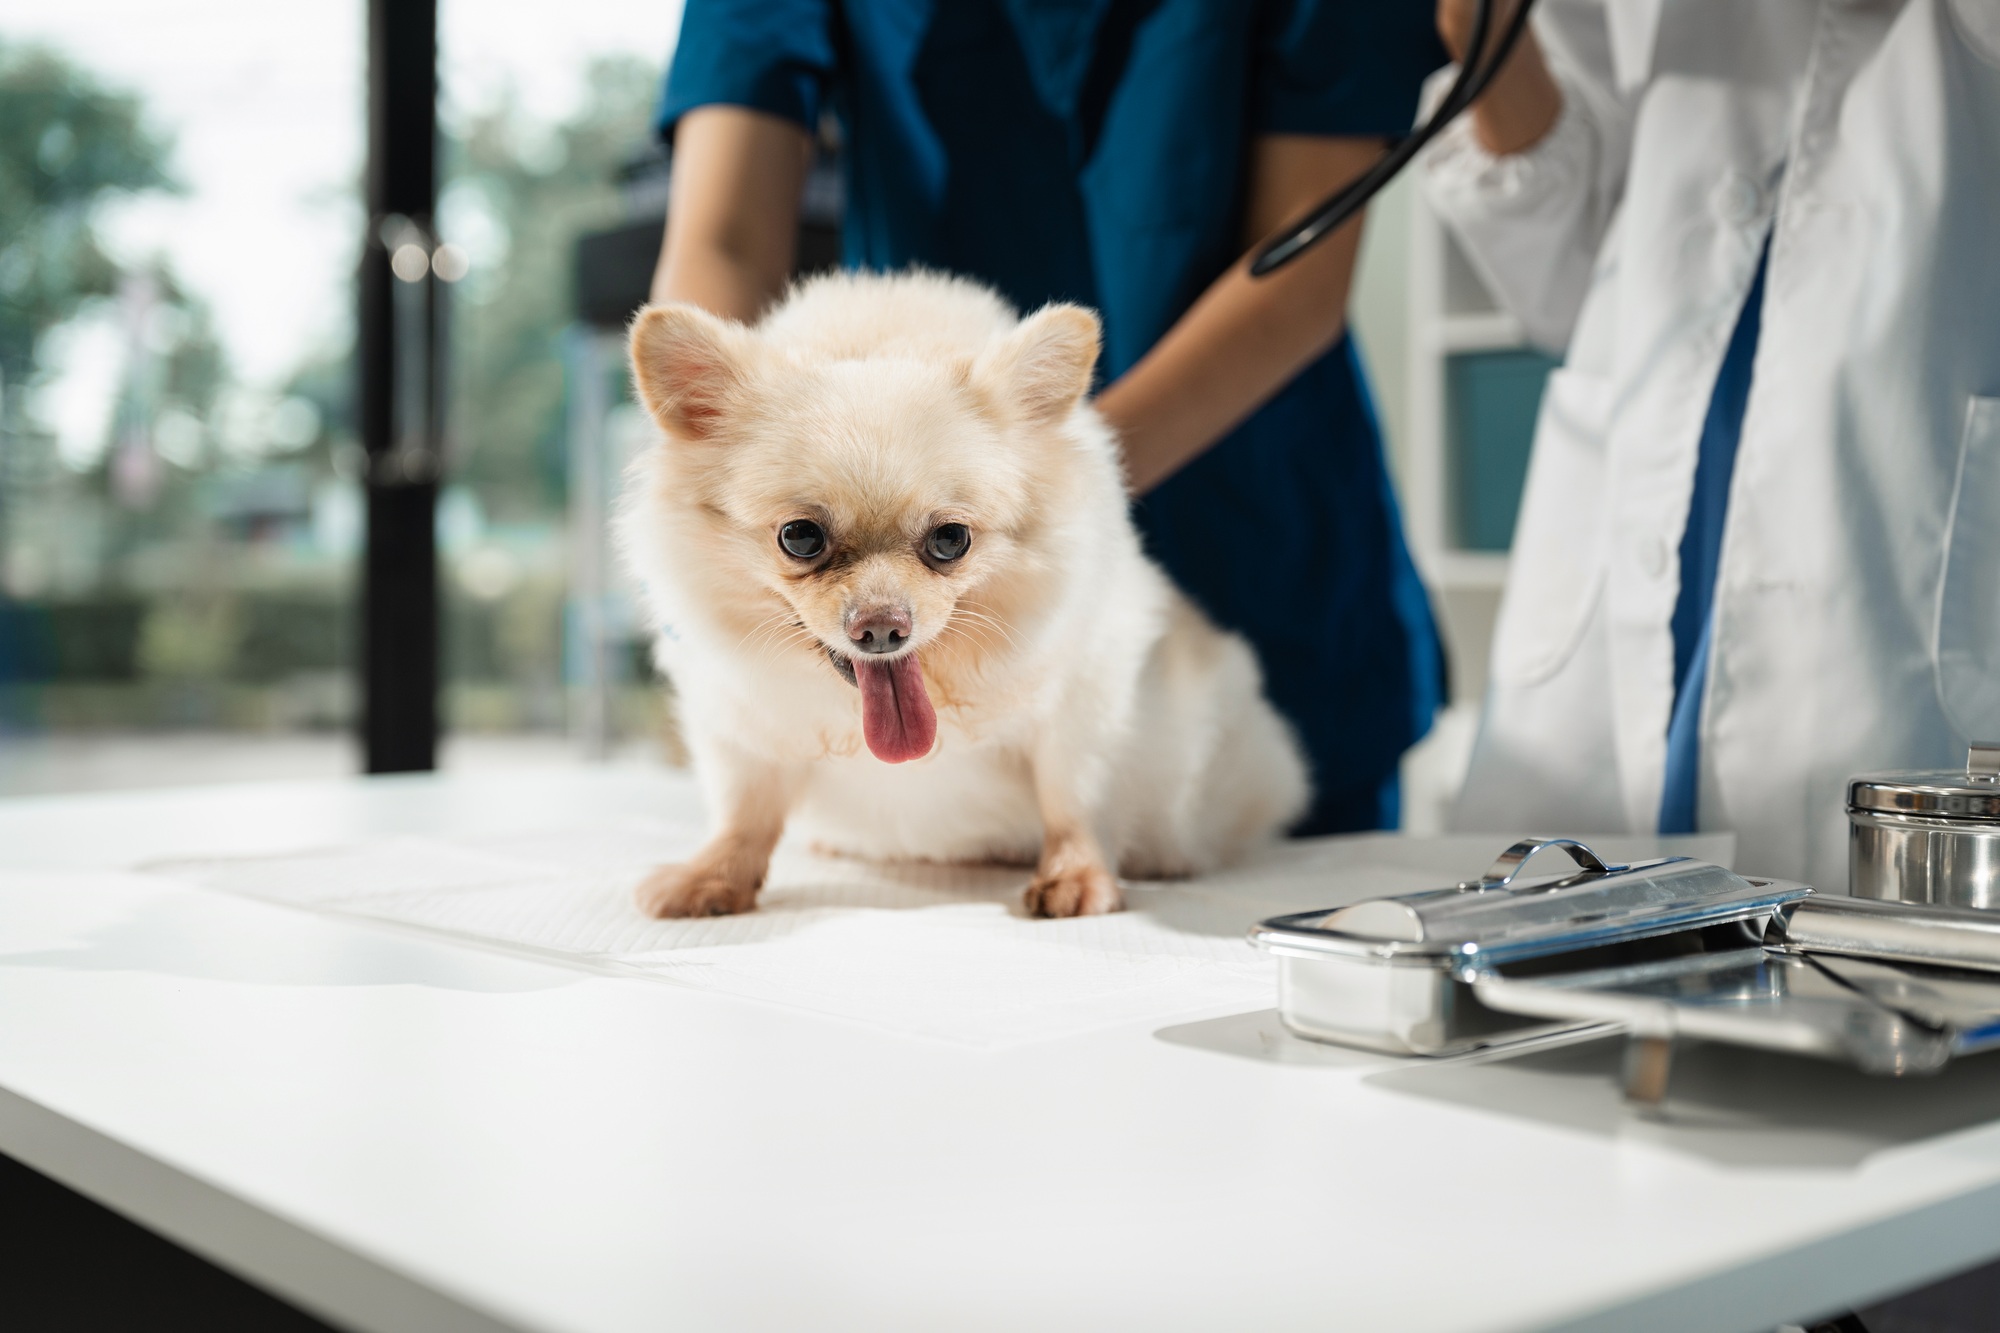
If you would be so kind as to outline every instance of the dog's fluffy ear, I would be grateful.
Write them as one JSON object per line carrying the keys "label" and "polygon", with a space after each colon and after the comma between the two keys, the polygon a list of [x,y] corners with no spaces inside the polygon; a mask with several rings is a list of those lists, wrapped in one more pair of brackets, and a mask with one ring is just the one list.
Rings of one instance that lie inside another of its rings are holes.
{"label": "dog's fluffy ear", "polygon": [[1054,421],[1066,416],[1089,390],[1101,340],[1101,322],[1093,312],[1075,304],[1059,303],[1043,307],[985,349],[974,364],[972,376],[987,392],[1031,421]]}
{"label": "dog's fluffy ear", "polygon": [[673,437],[697,442],[713,439],[741,398],[751,353],[750,336],[742,326],[718,318],[692,305],[647,306],[632,324],[629,341],[633,377],[642,401],[663,430]]}

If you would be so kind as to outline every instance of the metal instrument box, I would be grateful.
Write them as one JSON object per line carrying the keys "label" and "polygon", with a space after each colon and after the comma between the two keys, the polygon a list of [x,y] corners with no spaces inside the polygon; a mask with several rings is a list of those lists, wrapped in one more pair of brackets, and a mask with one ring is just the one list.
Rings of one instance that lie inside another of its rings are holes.
{"label": "metal instrument box", "polygon": [[[1680,857],[1612,866],[1575,839],[1549,838],[1518,841],[1481,878],[1446,888],[1275,918],[1252,930],[1251,941],[1277,958],[1282,1021],[1302,1036],[1396,1054],[1439,1056],[1522,1042],[1607,1021],[1594,1015],[1509,1012],[1486,1002],[1474,984],[1481,978],[1530,976],[1655,960],[1731,946],[1755,946],[1762,919],[1812,893],[1803,884],[1743,878],[1718,865]],[[1531,855],[1559,847],[1577,864],[1575,874],[1523,882],[1519,873]]]}
{"label": "metal instrument box", "polygon": [[1615,1023],[1639,1046],[1652,1042],[1662,1094],[1669,1046],[1685,1036],[1844,1062],[1866,1073],[1896,1076],[1937,1072],[1955,1057],[2000,1047],[2000,916],[1961,909],[1818,896],[1784,906],[1773,915],[1760,945],[1622,967],[1586,968],[1528,979],[1489,973],[1470,982],[1481,1002],[1522,1021]]}

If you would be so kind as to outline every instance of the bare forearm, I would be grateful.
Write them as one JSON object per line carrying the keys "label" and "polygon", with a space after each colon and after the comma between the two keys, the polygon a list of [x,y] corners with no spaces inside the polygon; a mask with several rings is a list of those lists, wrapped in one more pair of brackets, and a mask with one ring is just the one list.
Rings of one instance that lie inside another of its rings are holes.
{"label": "bare forearm", "polygon": [[691,111],[677,128],[667,227],[651,290],[653,302],[691,302],[719,315],[751,323],[782,293],[794,262],[800,192],[810,156],[810,141],[804,130],[788,121],[738,107],[714,106]]}
{"label": "bare forearm", "polygon": [[1264,279],[1252,278],[1241,261],[1211,287],[1148,355],[1098,397],[1097,406],[1121,437],[1130,489],[1142,495],[1198,456],[1256,410],[1337,339],[1343,327],[1349,274],[1358,244],[1359,217],[1296,264],[1343,269],[1337,276],[1279,285],[1291,270]]}
{"label": "bare forearm", "polygon": [[[1564,100],[1531,26],[1469,113],[1477,141],[1489,154],[1506,155],[1527,151],[1547,135],[1559,119]],[[1462,63],[1467,57],[1475,0],[1439,0],[1438,31],[1454,59]],[[1486,39],[1489,51],[1509,22],[1519,1],[1496,0],[1493,26]]]}
{"label": "bare forearm", "polygon": [[[1120,436],[1129,486],[1136,494],[1148,491],[1225,436],[1335,342],[1344,327],[1346,305],[1361,234],[1359,216],[1290,265],[1265,278],[1251,278],[1244,259],[1218,278],[1145,357],[1100,395],[1095,404]],[[1264,236],[1371,163],[1380,147],[1361,140],[1291,141],[1260,144],[1260,181],[1253,182],[1249,222],[1252,236]]]}
{"label": "bare forearm", "polygon": [[1540,142],[1554,127],[1562,112],[1563,98],[1532,31],[1524,33],[1519,44],[1472,109],[1475,136],[1486,152],[1500,156],[1523,152]]}
{"label": "bare forearm", "polygon": [[782,290],[782,279],[772,280],[772,267],[712,243],[689,242],[678,246],[668,243],[655,273],[650,295],[655,304],[682,302],[694,304],[715,314],[751,324]]}

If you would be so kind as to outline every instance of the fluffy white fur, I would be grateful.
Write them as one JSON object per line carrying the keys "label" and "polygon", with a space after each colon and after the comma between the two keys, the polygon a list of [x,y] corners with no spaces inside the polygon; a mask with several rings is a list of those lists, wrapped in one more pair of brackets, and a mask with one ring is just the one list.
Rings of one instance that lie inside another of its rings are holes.
{"label": "fluffy white fur", "polygon": [[[657,630],[657,659],[675,686],[680,723],[717,825],[712,841],[687,865],[664,867],[639,888],[640,906],[658,916],[749,910],[780,832],[789,827],[828,849],[873,858],[1035,863],[1028,908],[1046,916],[1115,910],[1121,903],[1113,870],[1137,877],[1190,875],[1221,864],[1295,819],[1308,800],[1306,770],[1289,730],[1261,695],[1260,670],[1247,644],[1209,623],[1144,555],[1129,517],[1114,438],[1085,400],[1099,341],[1094,314],[1054,305],[1022,321],[993,293],[965,281],[919,273],[827,276],[804,284],[752,329],[682,306],[648,308],[632,328],[634,381],[664,436],[632,469],[619,534]],[[936,742],[923,759],[885,764],[863,743],[861,693],[836,667],[854,647],[845,630],[861,604],[904,606],[936,718]],[[810,570],[780,548],[778,529],[804,515],[826,524],[836,557]],[[967,555],[946,568],[921,558],[922,542],[939,521],[962,522],[973,534]]]}

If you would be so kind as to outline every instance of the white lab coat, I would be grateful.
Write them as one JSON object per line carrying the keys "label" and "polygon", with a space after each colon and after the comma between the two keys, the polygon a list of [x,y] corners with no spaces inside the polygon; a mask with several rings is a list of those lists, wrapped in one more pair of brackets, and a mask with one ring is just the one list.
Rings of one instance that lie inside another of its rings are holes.
{"label": "white lab coat", "polygon": [[1699,825],[1737,833],[1739,867],[1846,891],[1845,781],[1858,771],[1962,764],[1968,733],[2000,734],[2000,0],[1547,0],[1536,21],[1567,102],[1558,126],[1528,153],[1497,160],[1479,151],[1464,122],[1442,136],[1424,165],[1425,193],[1530,335],[1568,354],[1546,389],[1496,632],[1484,718],[1456,818],[1460,827],[1509,833],[1655,829],[1674,686],[1671,617],[1701,427],[1716,376],[1767,233],[1772,241],[1761,336],[1732,485],[1715,592],[1715,635],[1701,726]]}

